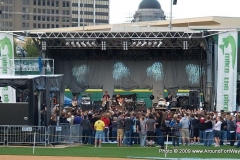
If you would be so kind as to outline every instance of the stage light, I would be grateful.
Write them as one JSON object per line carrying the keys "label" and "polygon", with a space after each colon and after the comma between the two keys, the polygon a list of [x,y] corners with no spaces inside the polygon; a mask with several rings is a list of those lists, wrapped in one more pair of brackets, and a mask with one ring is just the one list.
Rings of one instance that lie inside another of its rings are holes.
{"label": "stage light", "polygon": [[95,42],[94,41],[91,43],[93,47],[94,45],[96,47],[97,46]]}
{"label": "stage light", "polygon": [[72,47],[76,47],[75,43],[73,42],[71,42]]}
{"label": "stage light", "polygon": [[157,42],[156,41],[153,43],[153,47],[156,47],[157,46]]}
{"label": "stage light", "polygon": [[66,42],[65,45],[68,46],[71,44],[68,42]]}
{"label": "stage light", "polygon": [[150,47],[152,46],[152,42],[150,40],[148,43],[149,48]]}
{"label": "stage light", "polygon": [[183,50],[188,50],[188,41],[183,41]]}
{"label": "stage light", "polygon": [[46,48],[46,41],[42,41],[42,50],[44,50],[45,52]]}
{"label": "stage light", "polygon": [[86,42],[87,46],[91,47],[91,44],[88,42]]}
{"label": "stage light", "polygon": [[86,44],[83,42],[81,42],[81,45],[84,47],[86,47]]}
{"label": "stage light", "polygon": [[141,46],[142,42],[140,40],[136,46],[138,47]]}
{"label": "stage light", "polygon": [[159,48],[162,44],[162,42],[160,41],[157,47]]}
{"label": "stage light", "polygon": [[134,41],[133,41],[131,46],[136,46],[137,43]]}
{"label": "stage light", "polygon": [[80,48],[81,46],[79,42],[76,42],[76,46]]}
{"label": "stage light", "polygon": [[102,50],[106,50],[106,41],[102,41],[101,43],[102,45]]}
{"label": "stage light", "polygon": [[144,42],[141,46],[143,47],[148,44],[147,43],[145,40]]}
{"label": "stage light", "polygon": [[127,41],[123,41],[123,50],[128,50],[128,45]]}

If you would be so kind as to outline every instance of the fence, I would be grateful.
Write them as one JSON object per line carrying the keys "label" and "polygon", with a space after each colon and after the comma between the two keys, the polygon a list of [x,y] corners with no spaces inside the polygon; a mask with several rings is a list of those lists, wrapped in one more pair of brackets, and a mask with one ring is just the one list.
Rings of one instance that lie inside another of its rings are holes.
{"label": "fence", "polygon": [[47,126],[49,127],[41,126],[0,126],[0,141],[3,145],[8,146],[9,144],[16,145],[20,144],[23,145],[33,145],[34,143],[37,145],[42,145],[46,146],[48,144],[68,144],[79,143],[82,136],[82,130],[80,125],[60,125],[58,126]]}

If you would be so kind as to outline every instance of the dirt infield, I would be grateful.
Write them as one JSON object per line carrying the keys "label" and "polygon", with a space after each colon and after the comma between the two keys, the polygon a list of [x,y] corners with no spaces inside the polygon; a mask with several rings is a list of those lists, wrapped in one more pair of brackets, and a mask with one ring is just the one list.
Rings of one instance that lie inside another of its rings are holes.
{"label": "dirt infield", "polygon": [[0,155],[0,159],[13,160],[130,160],[126,158],[105,158],[89,157],[67,157],[51,156],[21,156],[5,155]]}

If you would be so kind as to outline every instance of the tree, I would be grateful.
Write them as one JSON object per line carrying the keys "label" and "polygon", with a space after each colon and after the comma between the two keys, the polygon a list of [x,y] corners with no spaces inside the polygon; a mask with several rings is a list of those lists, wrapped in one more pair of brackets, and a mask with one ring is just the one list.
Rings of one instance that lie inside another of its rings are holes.
{"label": "tree", "polygon": [[23,48],[27,53],[27,57],[38,57],[39,55],[39,51],[37,46],[33,41],[32,39],[27,39],[26,43]]}
{"label": "tree", "polygon": [[16,51],[17,43],[15,37],[13,41],[14,45],[14,49],[13,47],[14,51],[14,57],[18,57],[16,53]]}

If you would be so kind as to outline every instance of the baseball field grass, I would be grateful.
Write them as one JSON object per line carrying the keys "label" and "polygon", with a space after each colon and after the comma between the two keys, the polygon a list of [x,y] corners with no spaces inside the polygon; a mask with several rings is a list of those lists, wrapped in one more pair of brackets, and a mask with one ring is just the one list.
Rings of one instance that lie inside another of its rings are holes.
{"label": "baseball field grass", "polygon": [[33,154],[33,147],[11,147],[13,146],[5,147],[0,147],[0,155],[23,155],[46,156],[61,156],[84,157],[96,157],[115,158],[119,158],[136,157],[140,158],[153,157],[158,157],[158,158],[162,157],[173,158],[216,158],[227,159],[231,158],[240,159],[240,149],[235,147],[226,145],[219,147],[205,147],[201,145],[185,146],[181,146],[177,148],[179,149],[174,149],[170,144],[167,150],[162,150],[157,147],[138,147],[137,145],[129,147],[117,147],[116,144],[103,144],[101,148],[97,147],[97,148],[91,145],[84,145],[72,147],[59,148],[55,147],[35,147],[35,153]]}

